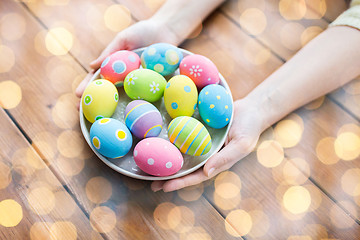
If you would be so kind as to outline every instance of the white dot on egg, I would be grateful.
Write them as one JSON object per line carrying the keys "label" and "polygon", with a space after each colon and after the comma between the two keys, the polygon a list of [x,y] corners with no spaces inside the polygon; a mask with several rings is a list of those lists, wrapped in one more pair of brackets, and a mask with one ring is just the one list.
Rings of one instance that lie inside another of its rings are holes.
{"label": "white dot on egg", "polygon": [[148,141],[147,143],[146,141],[146,145],[149,145]]}
{"label": "white dot on egg", "polygon": [[184,67],[188,66],[186,65],[188,64],[184,64]]}
{"label": "white dot on egg", "polygon": [[136,157],[138,155],[138,151],[136,150],[134,150],[134,156]]}
{"label": "white dot on egg", "polygon": [[168,169],[172,167],[172,163],[171,162],[167,162],[166,164],[166,168],[168,168]]}
{"label": "white dot on egg", "polygon": [[154,163],[154,159],[151,158],[150,157],[147,161],[149,165],[153,165]]}
{"label": "white dot on egg", "polygon": [[208,81],[211,81],[211,78],[208,78]]}

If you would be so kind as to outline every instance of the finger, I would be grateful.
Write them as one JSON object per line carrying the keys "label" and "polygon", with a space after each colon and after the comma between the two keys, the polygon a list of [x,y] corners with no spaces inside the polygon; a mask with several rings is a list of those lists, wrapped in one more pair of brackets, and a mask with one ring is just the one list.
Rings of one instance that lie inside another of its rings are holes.
{"label": "finger", "polygon": [[76,96],[80,98],[81,98],[82,95],[88,83],[91,79],[93,77],[94,71],[92,71],[88,73],[84,79],[78,86],[75,91]]}
{"label": "finger", "polygon": [[153,181],[151,185],[151,188],[153,192],[156,192],[162,189],[165,182],[166,181]]}
{"label": "finger", "polygon": [[233,140],[220,151],[211,157],[209,159],[205,165],[203,170],[205,175],[209,177],[211,177],[215,175],[220,172],[230,168],[231,166],[239,160],[247,155],[250,151],[247,151],[247,147],[243,147],[239,141],[237,141]]}
{"label": "finger", "polygon": [[121,36],[123,35],[117,35],[113,40],[102,52],[99,57],[90,63],[90,67],[94,69],[96,69],[100,68],[101,64],[107,56],[119,50],[123,50],[125,46],[124,45],[124,40]]}
{"label": "finger", "polygon": [[201,168],[196,171],[195,172],[188,175],[184,176],[183,177],[170,180],[169,180],[164,183],[162,188],[164,192],[168,192],[173,191],[186,187],[198,184],[208,179],[209,179],[204,173],[202,169],[203,168]]}

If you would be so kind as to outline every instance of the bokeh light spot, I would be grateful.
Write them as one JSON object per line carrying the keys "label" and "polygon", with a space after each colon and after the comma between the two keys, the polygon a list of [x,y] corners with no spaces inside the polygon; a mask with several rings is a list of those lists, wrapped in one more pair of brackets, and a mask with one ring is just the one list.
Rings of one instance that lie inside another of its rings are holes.
{"label": "bokeh light spot", "polygon": [[311,203],[311,198],[310,194],[308,190],[302,186],[291,186],[285,193],[283,197],[283,202],[285,209],[294,214],[298,214],[303,213],[307,211]]}
{"label": "bokeh light spot", "polygon": [[55,206],[55,197],[52,191],[50,190],[46,187],[40,187],[32,189],[28,195],[28,202],[32,211],[36,214],[41,215],[45,215],[51,212]]}
{"label": "bokeh light spot", "polygon": [[298,23],[294,22],[289,22],[285,24],[284,24],[280,31],[280,39],[282,44],[288,49],[294,51],[299,50],[302,46],[301,41],[301,37],[304,31],[305,31],[305,27],[302,25]]}
{"label": "bokeh light spot", "polygon": [[4,73],[10,71],[13,66],[14,66],[15,62],[15,55],[12,49],[4,45],[0,45],[0,73]]}
{"label": "bokeh light spot", "polygon": [[181,233],[180,236],[180,240],[212,240],[212,238],[209,234],[203,227],[199,226],[196,226],[192,228],[192,229],[185,233]]}
{"label": "bokeh light spot", "polygon": [[331,137],[327,137],[322,139],[318,142],[316,149],[316,153],[318,158],[323,164],[330,165],[337,163],[339,160],[339,158],[336,153],[335,150],[334,143],[335,145],[335,138]]}
{"label": "bokeh light spot", "polygon": [[11,182],[12,181],[11,168],[3,162],[0,162],[0,190],[3,189],[5,189]]}
{"label": "bokeh light spot", "polygon": [[50,223],[44,222],[37,222],[33,224],[30,229],[30,239],[33,240],[49,240],[50,238]]}
{"label": "bokeh light spot", "polygon": [[71,128],[75,126],[78,122],[79,121],[75,102],[76,103],[77,99],[74,94],[70,93],[60,96],[52,110],[52,117],[55,124],[59,127],[63,129]]}
{"label": "bokeh light spot", "polygon": [[198,200],[202,195],[204,191],[204,186],[201,182],[200,184],[184,188],[177,191],[178,196],[184,200],[189,202]]}
{"label": "bokeh light spot", "polygon": [[328,235],[326,227],[325,227],[320,224],[309,224],[305,226],[305,227],[302,231],[303,234],[307,235],[313,239],[327,239],[328,237]]}
{"label": "bokeh light spot", "polygon": [[280,143],[276,141],[272,140],[266,140],[268,141],[264,141],[258,146],[257,151],[257,159],[259,163],[268,168],[272,168],[277,166],[283,161],[284,157],[284,151]]}
{"label": "bokeh light spot", "polygon": [[71,217],[75,211],[76,207],[76,205],[74,201],[70,195],[65,191],[59,191],[54,194],[55,198],[55,209],[57,209],[58,213],[62,218],[66,219]]}
{"label": "bokeh light spot", "polygon": [[168,224],[170,228],[171,229],[178,233],[183,233],[187,232],[194,226],[195,220],[195,216],[191,209],[185,206],[178,206],[171,209],[168,215]]}
{"label": "bokeh light spot", "polygon": [[239,209],[240,210],[235,210],[230,212],[226,217],[225,222],[225,227],[228,233],[233,236],[238,237],[243,236],[249,233],[252,228],[253,224],[251,216],[246,211]]}
{"label": "bokeh light spot", "polygon": [[360,154],[360,137],[356,134],[352,132],[344,132],[340,134],[339,134],[334,143],[336,155],[340,158],[344,160],[353,160],[357,158]]}
{"label": "bokeh light spot", "polygon": [[[311,26],[307,28],[306,28],[301,35],[301,45],[304,46],[311,40],[321,33],[324,30],[321,27],[317,26]],[[325,96],[321,97],[324,98],[324,97]]]}
{"label": "bokeh light spot", "polygon": [[275,140],[281,144],[283,148],[290,148],[296,146],[300,141],[302,137],[303,131],[303,130],[302,126],[293,120],[289,119],[279,121],[274,129],[274,132]]}
{"label": "bokeh light spot", "polygon": [[50,231],[51,240],[57,240],[61,239],[72,240],[76,240],[77,238],[77,230],[73,223],[72,222],[64,221],[58,221],[60,222],[56,222],[51,226]]}
{"label": "bokeh light spot", "polygon": [[129,9],[122,5],[118,4],[114,4],[107,8],[104,15],[104,19],[106,27],[111,30],[115,32],[118,32],[124,29],[130,25],[131,21],[131,14]]}
{"label": "bokeh light spot", "polygon": [[348,195],[353,196],[359,196],[360,194],[360,168],[351,168],[353,169],[348,169],[343,175],[341,178],[341,184],[342,188]]}
{"label": "bokeh light spot", "polygon": [[73,35],[66,29],[62,27],[57,27],[50,29],[46,35],[45,40],[46,47],[48,51],[54,55],[64,55],[68,53],[71,49],[73,45]]}
{"label": "bokeh light spot", "polygon": [[113,230],[116,225],[117,220],[114,211],[109,208],[105,206],[102,206],[94,208],[90,215],[90,223],[93,229],[98,232],[103,233],[107,233]]}
{"label": "bokeh light spot", "polygon": [[144,0],[145,5],[149,8],[154,11],[161,7],[164,3],[167,0]]}
{"label": "bokeh light spot", "polygon": [[322,96],[305,105],[304,108],[308,110],[313,110],[317,109],[322,106],[323,103],[325,99],[325,96]]}
{"label": "bokeh light spot", "polygon": [[258,35],[262,33],[265,29],[267,25],[267,20],[265,15],[263,11],[257,8],[250,8],[248,9],[247,9],[241,14],[240,19],[240,23],[241,27],[245,29],[247,31],[252,35]]}
{"label": "bokeh light spot", "polygon": [[9,41],[14,41],[19,39],[25,34],[26,30],[26,22],[23,16],[20,15],[16,13],[8,13],[3,16],[0,20],[0,35],[1,35],[3,39],[5,39]]}
{"label": "bokeh light spot", "polygon": [[306,4],[304,0],[280,0],[279,5],[279,9],[281,16],[287,20],[298,20],[304,17],[305,14],[307,10],[307,8]]}
{"label": "bokeh light spot", "polygon": [[70,158],[74,158],[80,155],[83,150],[84,146],[83,138],[81,134],[77,131],[71,130],[67,130],[63,132],[62,132],[58,138],[57,141],[57,147],[60,153],[64,156]]}
{"label": "bokeh light spot", "polygon": [[65,156],[60,155],[57,159],[57,165],[59,169],[64,175],[69,176],[74,176],[78,174],[83,170],[85,165],[85,161],[83,158],[77,157],[76,159],[72,159],[64,157]]}
{"label": "bokeh light spot", "polygon": [[288,184],[299,185],[305,183],[308,179],[310,175],[310,167],[307,162],[303,159],[299,158],[295,158],[290,161],[286,162],[283,167],[283,173],[284,179]]}
{"label": "bokeh light spot", "polygon": [[4,226],[5,227],[14,227],[18,225],[22,219],[23,217],[23,213],[21,205],[19,203],[12,199],[6,199],[0,202],[0,225]]}
{"label": "bokeh light spot", "polygon": [[258,43],[256,40],[252,39],[251,39],[245,43],[244,50],[244,55],[245,57],[251,64],[256,65],[260,65],[265,63],[269,60],[271,56],[271,52],[270,49],[266,48]]}
{"label": "bokeh light spot", "polygon": [[111,196],[112,194],[112,186],[110,182],[106,179],[102,177],[93,177],[87,182],[86,187],[86,194],[89,200],[97,204],[106,202]]}
{"label": "bokeh light spot", "polygon": [[220,173],[216,178],[214,183],[215,189],[215,193],[221,197],[227,199],[233,198],[238,195],[240,194],[241,185],[241,181],[238,175],[235,173],[231,171],[227,171]]}
{"label": "bokeh light spot", "polygon": [[176,205],[170,202],[166,202],[159,204],[155,209],[153,215],[154,219],[156,224],[162,228],[167,230],[171,228],[168,222],[168,216],[171,210],[176,207]]}
{"label": "bokeh light spot", "polygon": [[[0,82],[0,107],[7,109],[11,109],[16,107],[21,102],[22,98],[22,91],[20,87],[16,82],[12,81],[4,81]],[[1,60],[0,61],[0,66],[1,64]],[[1,54],[0,57],[1,58]]]}
{"label": "bokeh light spot", "polygon": [[249,231],[249,236],[253,238],[257,238],[265,236],[268,231],[270,227],[270,221],[268,216],[261,210],[252,210],[254,211],[250,211],[249,214],[251,217],[253,224],[251,225],[253,225],[250,232]]}

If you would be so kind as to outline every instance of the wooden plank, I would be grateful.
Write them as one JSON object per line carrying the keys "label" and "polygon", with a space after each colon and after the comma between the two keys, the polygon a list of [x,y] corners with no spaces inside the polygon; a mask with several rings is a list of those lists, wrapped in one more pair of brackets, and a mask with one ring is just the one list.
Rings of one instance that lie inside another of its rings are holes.
{"label": "wooden plank", "polygon": [[1,239],[40,239],[40,237],[62,239],[90,239],[92,236],[98,239],[103,239],[100,235],[93,231],[86,216],[79,207],[72,197],[61,184],[42,160],[21,134],[5,113],[3,109],[0,109],[0,124],[1,128],[0,155],[0,235]]}
{"label": "wooden plank", "polygon": [[[205,199],[201,198],[197,201],[189,203],[177,198],[173,194],[155,193],[151,191],[148,183],[136,181],[123,176],[110,169],[95,157],[82,138],[78,124],[78,114],[75,108],[76,100],[72,93],[76,82],[76,77],[84,74],[84,70],[68,55],[57,57],[38,54],[35,49],[26,47],[28,42],[33,42],[38,32],[43,31],[42,27],[34,21],[19,3],[10,2],[1,6],[4,12],[15,12],[26,19],[27,25],[26,34],[16,42],[4,41],[7,46],[15,52],[16,63],[10,71],[2,74],[4,78],[13,80],[22,90],[22,95],[20,103],[9,110],[32,141],[34,146],[61,181],[76,198],[80,206],[82,206],[89,217],[92,228],[102,233],[109,238],[134,239],[175,239],[181,237],[185,239],[191,235],[214,236],[214,238],[231,239],[230,235],[226,232],[223,218]],[[75,74],[75,77],[64,70],[52,74],[56,76],[61,76],[61,86],[48,84],[47,71],[51,71],[53,66],[70,67]],[[21,47],[26,49],[28,58],[20,58]],[[89,41],[87,46],[98,49],[103,48]],[[21,79],[25,72],[28,79]],[[44,44],[37,47],[44,49]],[[173,217],[168,221],[168,214]],[[217,228],[210,227],[215,223]]]}

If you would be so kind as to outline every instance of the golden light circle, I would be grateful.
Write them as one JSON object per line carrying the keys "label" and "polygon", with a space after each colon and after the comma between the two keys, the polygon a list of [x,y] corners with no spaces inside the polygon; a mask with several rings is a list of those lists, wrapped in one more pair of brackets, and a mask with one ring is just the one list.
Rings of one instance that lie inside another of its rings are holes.
{"label": "golden light circle", "polygon": [[68,240],[76,240],[77,238],[77,230],[73,223],[68,221],[58,221],[60,222],[56,222],[51,226],[50,231],[51,240],[65,239]]}
{"label": "golden light circle", "polygon": [[111,196],[112,194],[112,186],[110,182],[106,179],[102,177],[98,176],[100,177],[94,177],[90,179],[87,183],[85,188],[88,199],[92,202],[97,204],[106,202]]}
{"label": "golden light circle", "polygon": [[105,10],[106,12],[107,6],[104,4],[93,4],[89,6],[88,6],[86,14],[86,21],[93,30],[98,31],[102,31],[107,28],[105,28],[104,15]]}
{"label": "golden light circle", "polygon": [[109,208],[105,206],[102,206],[94,208],[90,215],[90,223],[93,229],[98,232],[103,233],[107,233],[113,230],[116,225],[117,220],[114,211]]}
{"label": "golden light circle", "polygon": [[78,131],[70,130],[66,130],[61,133],[57,140],[57,148],[62,155],[69,158],[74,158],[78,156],[82,153],[84,147],[84,143],[82,135]]}
{"label": "golden light circle", "polygon": [[290,148],[296,146],[300,141],[302,137],[303,131],[303,130],[302,126],[295,121],[290,119],[284,119],[286,120],[282,120],[276,124],[276,128],[275,126],[274,131],[275,140],[280,143],[283,148]]}
{"label": "golden light circle", "polygon": [[52,133],[48,132],[41,132],[36,134],[33,140],[32,146],[37,152],[43,160],[47,161],[48,164],[51,164],[55,155],[57,151],[55,143],[56,143],[56,138]]}
{"label": "golden light circle", "polygon": [[240,204],[241,200],[241,195],[239,190],[236,196],[232,194],[234,196],[231,198],[224,198],[216,193],[215,191],[213,195],[213,196],[215,204],[218,208],[220,208],[224,210],[230,210],[235,208]]}
{"label": "golden light circle", "polygon": [[249,231],[249,236],[253,238],[257,238],[265,236],[268,231],[270,228],[270,222],[269,218],[263,211],[259,210],[252,210],[254,211],[250,211],[249,214],[251,217],[253,224],[251,225],[253,225],[250,232]]}
{"label": "golden light circle", "polygon": [[63,129],[71,128],[75,126],[78,122],[79,121],[76,107],[76,103],[78,100],[73,93],[69,93],[61,96],[60,97],[57,101],[53,109],[52,110],[52,115],[54,123],[59,127]]}
{"label": "golden light circle", "polygon": [[327,10],[327,1],[325,0],[314,0],[310,1],[307,1],[306,3],[308,7],[308,9],[305,16],[306,19],[321,19],[325,14]]}
{"label": "golden light circle", "polygon": [[32,147],[28,147],[26,151],[26,159],[29,165],[35,169],[40,170],[38,169],[42,169],[46,167],[46,165],[42,159],[40,158]]}
{"label": "golden light circle", "polygon": [[195,220],[195,216],[192,210],[185,206],[177,206],[173,208],[169,211],[168,218],[168,224],[170,228],[171,229],[178,233],[183,233],[187,232],[194,226]]}
{"label": "golden light circle", "polygon": [[58,211],[57,211],[60,216],[65,219],[71,217],[75,211],[76,207],[76,205],[70,194],[65,191],[59,191],[55,193],[55,206]]}
{"label": "golden light circle", "polygon": [[311,203],[309,207],[308,211],[314,211],[320,207],[322,202],[323,194],[319,189],[319,188],[312,184],[308,184],[303,186],[304,187],[309,191],[311,198]]}
{"label": "golden light circle", "polygon": [[307,8],[305,0],[280,0],[279,5],[279,9],[281,16],[287,20],[298,20],[304,17],[305,14],[307,10]]}
{"label": "golden light circle", "polygon": [[68,65],[68,63],[64,62],[59,62],[59,65],[52,68],[47,72],[47,75],[51,83],[53,89],[58,92],[60,93],[69,92],[72,90],[71,81],[73,81],[77,75],[77,73],[74,68]]}
{"label": "golden light circle", "polygon": [[6,199],[0,202],[0,225],[4,226],[5,227],[14,227],[18,225],[22,219],[23,217],[23,213],[21,205],[19,203],[12,199]]}
{"label": "golden light circle", "polygon": [[287,240],[311,240],[313,239],[309,236],[305,235],[292,235],[288,237]]}
{"label": "golden light circle", "polygon": [[305,30],[304,26],[298,23],[294,22],[289,22],[284,25],[283,26],[280,31],[280,40],[283,45],[288,49],[294,51],[298,50],[302,47],[301,42],[301,36]]}
{"label": "golden light circle", "polygon": [[360,126],[357,124],[349,123],[351,124],[345,124],[338,130],[337,135],[339,135],[346,132],[352,132],[357,135],[360,136]]}
{"label": "golden light circle", "polygon": [[339,134],[334,143],[336,155],[340,158],[347,161],[356,159],[360,154],[360,137],[356,134],[352,132],[344,132],[340,134]]}
{"label": "golden light circle", "polygon": [[26,30],[26,22],[24,18],[24,17],[19,14],[15,13],[10,13],[3,15],[3,16],[0,20],[0,35],[1,35],[3,39],[5,39],[9,41],[14,41],[19,39],[25,34]]}
{"label": "golden light circle", "polygon": [[254,0],[250,1],[237,1],[237,5],[239,12],[243,12],[245,10],[249,8],[253,8],[255,7],[264,11],[265,11],[266,7],[266,5],[265,0]]}
{"label": "golden light circle", "polygon": [[212,238],[209,234],[203,227],[199,226],[195,226],[187,232],[185,233],[181,233],[180,236],[180,240],[212,240]]}
{"label": "golden light circle", "polygon": [[323,163],[327,165],[331,165],[336,163],[340,160],[335,151],[335,141],[336,139],[332,137],[328,137],[321,139],[318,143],[316,149],[316,154],[318,159]]}
{"label": "golden light circle", "polygon": [[[24,161],[24,159],[27,159],[28,149],[29,148],[21,148],[17,150],[16,151],[11,158],[12,168],[15,172],[19,174],[23,177],[26,177],[32,175],[35,171],[35,169],[27,162],[29,161]],[[38,158],[38,157],[35,153],[33,156],[34,158]]]}
{"label": "golden light circle", "polygon": [[221,197],[227,199],[232,198],[240,193],[241,185],[241,181],[238,175],[235,173],[231,171],[224,171],[217,176],[214,182],[215,192],[217,194]]}
{"label": "golden light circle", "polygon": [[242,12],[242,13],[239,20],[241,27],[245,29],[247,31],[252,35],[258,35],[262,33],[265,29],[267,25],[267,20],[265,15],[263,11],[257,8],[249,8]]}
{"label": "golden light circle", "polygon": [[46,5],[53,6],[66,6],[69,2],[71,0],[44,0],[44,2]]}
{"label": "golden light circle", "polygon": [[104,15],[104,19],[106,27],[112,31],[117,32],[118,32],[126,28],[130,25],[131,21],[131,13],[129,9],[123,5],[118,4],[114,4],[107,8]]}
{"label": "golden light circle", "polygon": [[302,233],[309,236],[313,239],[327,239],[328,237],[328,235],[326,227],[325,227],[320,224],[307,224],[303,230],[302,229]]}
{"label": "golden light circle", "polygon": [[9,72],[14,65],[15,63],[15,55],[12,49],[4,45],[0,45],[0,73],[2,73]]}
{"label": "golden light circle", "polygon": [[268,140],[263,142],[258,146],[257,151],[257,159],[259,163],[265,167],[270,168],[276,167],[277,166],[283,161],[284,157],[284,151],[280,143],[276,141],[272,140]]}
{"label": "golden light circle", "polygon": [[329,216],[331,220],[332,225],[337,228],[342,229],[346,229],[352,227],[355,223],[355,221],[350,217],[344,217],[345,215],[344,211],[335,203],[334,204],[330,210]]}
{"label": "golden light circle", "polygon": [[3,162],[0,162],[0,190],[3,189],[4,189],[11,183],[12,179],[11,168]]}
{"label": "golden light circle", "polygon": [[347,193],[348,195],[353,196],[359,196],[360,194],[360,168],[351,168],[353,169],[348,169],[343,175],[341,178],[341,183],[343,191]]}
{"label": "golden light circle", "polygon": [[154,11],[161,7],[164,4],[165,0],[144,0],[145,5],[150,8],[150,9]]}
{"label": "golden light circle", "polygon": [[168,216],[171,210],[176,207],[176,205],[170,202],[166,202],[159,204],[155,209],[153,215],[154,219],[156,224],[162,228],[167,230],[171,228],[168,221]]}
{"label": "golden light circle", "polygon": [[230,212],[226,217],[225,222],[225,227],[227,232],[231,235],[235,237],[239,237],[248,234],[251,230],[253,226],[252,218],[251,217],[246,211],[239,209],[240,210],[235,210]]}
{"label": "golden light circle", "polygon": [[247,41],[244,46],[244,56],[251,64],[256,65],[260,65],[265,63],[269,60],[271,56],[271,52],[270,49],[266,48],[258,43],[256,40],[252,39],[251,39]]}
{"label": "golden light circle", "polygon": [[[0,107],[7,109],[12,109],[18,106],[22,99],[22,91],[20,87],[16,82],[12,81],[3,81],[1,82],[0,83]],[[1,59],[0,59],[0,66],[1,64]],[[0,49],[0,54],[2,53]]]}
{"label": "golden light circle", "polygon": [[50,29],[46,35],[45,40],[46,49],[51,53],[54,55],[64,55],[68,53],[71,49],[73,45],[73,35],[66,29],[62,27],[57,27]]}
{"label": "golden light circle", "polygon": [[310,167],[308,163],[303,159],[299,158],[295,158],[290,161],[286,162],[283,167],[283,172],[284,180],[289,184],[298,185],[302,184],[306,182],[310,176]]}
{"label": "golden light circle", "polygon": [[308,110],[313,110],[317,109],[322,106],[323,103],[325,99],[325,96],[322,96],[305,105],[304,108]]}
{"label": "golden light circle", "polygon": [[46,57],[51,56],[51,54],[46,48],[45,39],[47,35],[47,32],[44,30],[43,30],[38,33],[37,34],[34,39],[34,47],[38,54],[39,53],[41,55]]}
{"label": "golden light circle", "polygon": [[74,176],[80,173],[84,168],[85,164],[85,160],[82,158],[76,157],[78,158],[74,159],[67,158],[61,155],[59,155],[56,161],[57,162],[57,166],[62,173],[67,176]]}
{"label": "golden light circle", "polygon": [[45,215],[51,212],[55,206],[55,197],[52,191],[50,190],[46,187],[40,187],[32,189],[28,195],[28,202],[31,210],[36,214],[41,215]]}
{"label": "golden light circle", "polygon": [[177,193],[181,199],[182,199],[189,202],[198,200],[202,195],[204,191],[204,187],[203,183],[201,183],[199,184],[181,189],[177,191]]}
{"label": "golden light circle", "polygon": [[200,20],[198,24],[197,22],[197,27],[193,30],[187,38],[188,39],[193,39],[199,36],[203,28],[203,26]]}
{"label": "golden light circle", "polygon": [[311,198],[310,194],[308,190],[302,186],[293,186],[289,188],[288,188],[283,197],[283,204],[285,208],[286,209],[290,212],[294,214],[298,214],[303,213],[307,211],[311,203]]}
{"label": "golden light circle", "polygon": [[49,240],[50,238],[50,223],[46,222],[36,222],[31,226],[30,231],[30,239],[33,240]]}
{"label": "golden light circle", "polygon": [[[325,30],[318,26],[311,26],[307,28],[306,28],[301,35],[301,45],[304,46],[311,40]],[[324,99],[324,95],[322,98]]]}

